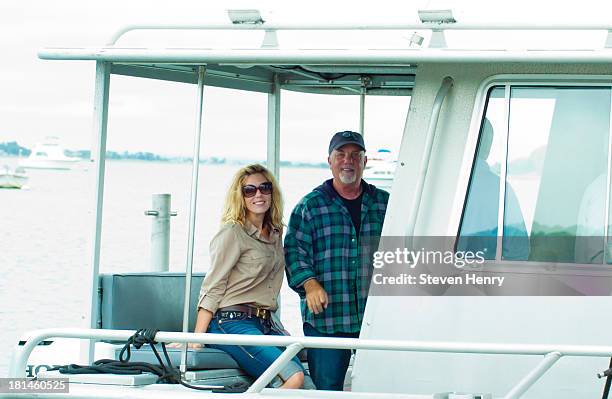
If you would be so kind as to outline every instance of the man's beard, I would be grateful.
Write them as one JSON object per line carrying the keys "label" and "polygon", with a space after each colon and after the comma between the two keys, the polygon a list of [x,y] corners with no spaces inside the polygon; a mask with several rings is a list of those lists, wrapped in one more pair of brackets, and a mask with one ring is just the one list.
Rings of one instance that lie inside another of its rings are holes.
{"label": "man's beard", "polygon": [[342,171],[339,175],[339,177],[342,183],[345,184],[350,184],[354,183],[357,179],[357,174],[354,172],[350,174],[342,173]]}

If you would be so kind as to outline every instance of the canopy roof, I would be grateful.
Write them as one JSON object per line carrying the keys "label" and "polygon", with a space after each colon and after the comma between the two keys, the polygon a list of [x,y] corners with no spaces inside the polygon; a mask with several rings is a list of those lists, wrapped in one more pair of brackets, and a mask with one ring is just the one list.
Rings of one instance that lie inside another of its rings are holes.
{"label": "canopy roof", "polygon": [[[195,26],[167,25],[134,25],[125,27],[116,32],[105,46],[93,48],[53,48],[41,50],[38,57],[44,59],[105,61],[111,63],[111,73],[189,83],[197,83],[199,65],[207,65],[205,85],[268,93],[272,93],[275,83],[280,84],[283,89],[310,93],[388,95],[410,95],[418,65],[436,62],[475,62],[480,63],[503,62],[556,63],[612,63],[612,26],[586,26],[466,25],[451,23],[426,23],[407,25],[365,25],[361,24],[315,25],[269,25],[258,23],[254,24],[218,24]],[[447,47],[443,31],[561,31],[608,31],[608,39],[605,46],[597,49],[580,48],[526,49],[453,49]],[[208,46],[179,45],[171,47],[119,46],[115,44],[124,34],[134,31],[192,31],[219,32],[231,35],[246,30],[257,31],[265,35],[260,48],[212,48]],[[359,35],[392,31],[403,35],[403,47],[390,48],[386,42],[366,48],[359,46],[332,48],[324,45],[319,48],[280,48],[276,33],[286,31],[327,31],[330,39],[341,33]],[[420,48],[419,40],[424,30],[431,35],[427,47]],[[414,35],[406,40],[411,31]]]}

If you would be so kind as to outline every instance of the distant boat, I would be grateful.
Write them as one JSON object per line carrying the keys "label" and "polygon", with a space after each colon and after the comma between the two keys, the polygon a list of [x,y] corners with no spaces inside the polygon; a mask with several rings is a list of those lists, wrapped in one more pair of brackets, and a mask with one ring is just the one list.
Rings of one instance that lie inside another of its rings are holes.
{"label": "distant boat", "polygon": [[11,189],[20,189],[28,182],[28,177],[23,167],[18,167],[13,171],[8,165],[4,165],[4,167],[0,169],[0,188]]}
{"label": "distant boat", "polygon": [[56,169],[65,170],[72,169],[80,160],[79,158],[66,156],[63,149],[60,145],[58,137],[47,137],[43,143],[37,143],[29,157],[20,161],[19,165],[24,168],[37,169]]}
{"label": "distant boat", "polygon": [[375,154],[369,157],[363,175],[363,179],[369,183],[373,184],[378,187],[384,189],[390,189],[392,184],[395,172],[397,161],[392,158],[391,150],[385,149],[379,149]]}

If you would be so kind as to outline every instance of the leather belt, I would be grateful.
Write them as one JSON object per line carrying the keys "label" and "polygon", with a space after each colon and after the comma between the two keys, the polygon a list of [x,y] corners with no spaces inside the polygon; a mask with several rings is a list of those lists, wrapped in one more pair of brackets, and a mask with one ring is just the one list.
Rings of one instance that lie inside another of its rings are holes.
{"label": "leather belt", "polygon": [[237,312],[241,312],[245,313],[249,317],[253,317],[251,316],[257,317],[264,320],[269,320],[271,315],[270,310],[247,305],[233,305],[225,307],[217,309],[217,313],[222,312],[230,312],[232,311]]}

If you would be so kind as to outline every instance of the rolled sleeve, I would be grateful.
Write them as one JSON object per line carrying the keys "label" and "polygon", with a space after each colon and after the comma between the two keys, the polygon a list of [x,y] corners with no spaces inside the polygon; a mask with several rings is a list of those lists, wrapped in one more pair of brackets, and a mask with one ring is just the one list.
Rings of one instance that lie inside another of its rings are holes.
{"label": "rolled sleeve", "polygon": [[210,245],[210,250],[211,266],[202,284],[197,308],[204,308],[214,314],[217,310],[222,299],[226,291],[228,279],[231,271],[241,255],[240,242],[239,238],[237,237],[236,226],[229,225],[222,228],[213,238]]}
{"label": "rolled sleeve", "polygon": [[292,213],[284,243],[285,247],[285,258],[287,279],[290,287],[300,295],[304,294],[303,284],[308,280],[316,277],[313,262],[313,237],[312,226],[308,212],[303,204],[298,204]]}

